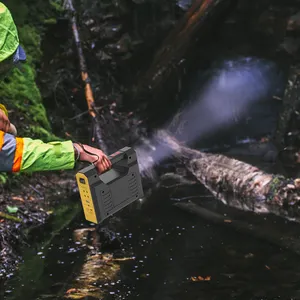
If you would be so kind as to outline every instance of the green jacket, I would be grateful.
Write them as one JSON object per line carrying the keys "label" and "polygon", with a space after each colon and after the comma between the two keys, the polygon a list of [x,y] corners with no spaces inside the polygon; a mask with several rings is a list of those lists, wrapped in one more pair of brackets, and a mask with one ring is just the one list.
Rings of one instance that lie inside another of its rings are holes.
{"label": "green jacket", "polygon": [[72,141],[55,142],[45,143],[40,140],[36,140],[29,138],[24,138],[16,137],[10,134],[0,131],[0,172],[18,172],[27,171],[25,172],[57,170],[69,169],[73,169],[75,165],[75,155]]}
{"label": "green jacket", "polygon": [[10,12],[6,6],[1,2],[0,3],[0,62],[1,62],[10,57],[17,49],[19,45],[19,40],[18,33],[17,29]]}
{"label": "green jacket", "polygon": [[[43,141],[36,139],[16,137],[8,133],[0,131],[0,172],[18,172],[27,171],[25,172],[57,170],[69,169],[73,169],[75,165],[75,155],[72,141],[55,142],[45,143]],[[8,116],[7,108],[2,104],[0,104],[0,109]]]}

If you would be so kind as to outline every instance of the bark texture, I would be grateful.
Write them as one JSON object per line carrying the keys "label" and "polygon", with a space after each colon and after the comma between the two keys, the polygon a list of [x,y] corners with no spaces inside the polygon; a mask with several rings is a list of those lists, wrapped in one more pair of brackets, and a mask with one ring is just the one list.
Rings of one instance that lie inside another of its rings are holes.
{"label": "bark texture", "polygon": [[87,103],[89,113],[92,119],[93,123],[93,142],[103,151],[107,153],[107,148],[105,143],[102,137],[102,131],[95,107],[95,103],[89,75],[88,75],[86,63],[82,47],[76,19],[76,11],[73,5],[73,0],[65,0],[65,8],[69,11],[73,34],[78,54],[79,61],[82,81],[84,82],[85,86],[85,95]]}
{"label": "bark texture", "polygon": [[173,155],[183,161],[187,168],[195,177],[200,182],[216,197],[228,205],[233,207],[258,213],[273,213],[277,215],[291,219],[299,220],[300,179],[286,178],[282,175],[270,174],[264,172],[256,167],[241,161],[218,154],[205,153],[191,149],[181,144],[165,131],[158,131],[157,136],[158,142],[173,151]]}

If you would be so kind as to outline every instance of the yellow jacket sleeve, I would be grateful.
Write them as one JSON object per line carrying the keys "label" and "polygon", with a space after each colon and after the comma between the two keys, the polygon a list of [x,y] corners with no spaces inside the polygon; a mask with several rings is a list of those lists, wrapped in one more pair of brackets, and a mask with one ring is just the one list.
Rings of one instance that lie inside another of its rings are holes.
{"label": "yellow jacket sleeve", "polygon": [[73,145],[72,141],[55,142],[45,143],[41,140],[35,139],[16,137],[10,134],[0,131],[0,172],[22,172],[45,171],[69,169],[73,169],[75,165],[75,158]]}

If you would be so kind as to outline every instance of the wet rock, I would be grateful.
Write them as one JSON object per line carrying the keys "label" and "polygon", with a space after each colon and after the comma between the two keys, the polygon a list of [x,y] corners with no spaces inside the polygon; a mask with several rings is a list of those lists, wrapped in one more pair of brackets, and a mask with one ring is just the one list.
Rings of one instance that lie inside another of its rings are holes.
{"label": "wet rock", "polygon": [[288,18],[287,23],[287,30],[290,31],[299,31],[300,29],[300,12],[297,13]]}
{"label": "wet rock", "polygon": [[93,25],[95,22],[93,19],[89,19],[87,20],[83,23],[87,26]]}
{"label": "wet rock", "polygon": [[111,53],[116,54],[125,54],[129,51],[131,50],[131,39],[129,35],[129,34],[126,33],[120,38],[118,42],[111,44],[106,45],[105,48],[106,49]]}
{"label": "wet rock", "polygon": [[91,236],[92,233],[95,232],[95,228],[82,228],[84,229],[79,229],[75,230],[73,234],[73,238],[75,242],[78,242],[83,245],[87,244],[88,240]]}
{"label": "wet rock", "polygon": [[96,56],[99,60],[104,61],[112,60],[112,57],[105,52],[101,50],[99,50],[96,54]]}
{"label": "wet rock", "polygon": [[99,237],[99,242],[101,245],[101,250],[115,250],[120,248],[121,244],[121,240],[119,236],[112,230],[106,227],[100,227],[99,229],[98,227],[97,233]]}

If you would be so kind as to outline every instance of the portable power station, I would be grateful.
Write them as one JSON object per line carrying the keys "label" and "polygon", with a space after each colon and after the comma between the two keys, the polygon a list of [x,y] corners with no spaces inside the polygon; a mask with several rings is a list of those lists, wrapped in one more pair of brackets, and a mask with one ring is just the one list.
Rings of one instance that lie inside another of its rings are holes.
{"label": "portable power station", "polygon": [[103,222],[107,218],[128,205],[134,201],[144,197],[141,178],[136,154],[135,150],[129,147],[125,147],[108,157],[112,164],[111,169],[99,175],[94,165],[87,166],[76,174],[76,179],[86,220],[96,224]]}

